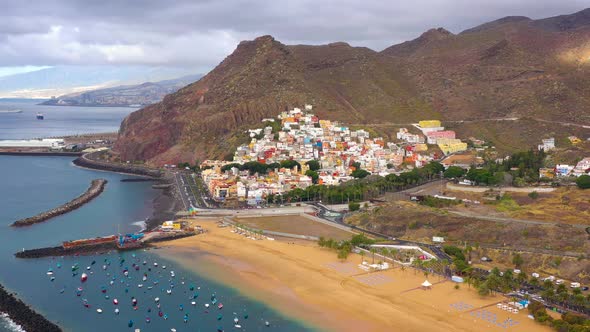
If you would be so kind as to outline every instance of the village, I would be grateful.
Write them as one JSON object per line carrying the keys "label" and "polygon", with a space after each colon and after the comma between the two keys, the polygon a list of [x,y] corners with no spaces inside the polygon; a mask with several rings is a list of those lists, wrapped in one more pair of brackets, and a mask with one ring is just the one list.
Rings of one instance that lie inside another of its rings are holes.
{"label": "village", "polygon": [[[407,128],[401,128],[396,134],[398,142],[386,142],[383,137],[372,137],[368,131],[361,129],[354,130],[335,121],[321,119],[312,113],[313,105],[305,105],[304,109],[295,108],[287,112],[283,112],[276,118],[262,119],[265,127],[247,131],[251,139],[249,144],[238,147],[232,161],[208,160],[201,164],[202,177],[213,199],[220,202],[231,200],[245,201],[250,205],[258,205],[271,195],[280,195],[296,188],[304,189],[314,184],[336,185],[372,174],[383,176],[421,167],[434,160],[439,160],[448,155],[467,150],[467,144],[456,137],[456,132],[443,128],[439,120],[424,120],[414,125],[413,133]],[[433,151],[428,145],[439,147]]]}

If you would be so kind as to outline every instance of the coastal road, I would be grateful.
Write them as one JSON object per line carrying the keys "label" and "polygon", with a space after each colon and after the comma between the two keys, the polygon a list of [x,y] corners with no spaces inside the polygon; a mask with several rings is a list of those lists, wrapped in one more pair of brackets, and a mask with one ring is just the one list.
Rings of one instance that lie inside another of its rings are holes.
{"label": "coastal road", "polygon": [[176,172],[175,174],[174,172],[175,183],[178,189],[179,194],[182,202],[183,204],[184,210],[188,210],[192,205],[191,197],[190,196],[188,191],[188,187],[181,174],[181,173]]}

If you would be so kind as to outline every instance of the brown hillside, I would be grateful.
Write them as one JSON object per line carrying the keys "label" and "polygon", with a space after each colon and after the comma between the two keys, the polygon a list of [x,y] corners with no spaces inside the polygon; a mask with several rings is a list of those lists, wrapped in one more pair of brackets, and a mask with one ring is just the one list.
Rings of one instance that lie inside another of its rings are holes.
{"label": "brown hillside", "polygon": [[[439,118],[443,120],[476,120],[461,125],[453,124],[455,130],[476,134],[491,125],[481,119],[513,117],[526,119],[510,126],[514,128],[504,135],[501,122],[489,138],[500,142],[493,135],[512,143],[509,150],[527,148],[526,144],[538,141],[546,132],[547,123],[538,120],[590,125],[590,10],[578,13],[540,20],[517,17],[509,17],[485,24],[455,35],[441,28],[428,31],[415,40],[396,45],[379,52],[342,43],[336,43],[320,46],[284,45],[268,36],[240,43],[234,52],[202,79],[168,96],[160,103],[152,105],[130,115],[122,124],[116,149],[120,152],[123,160],[144,160],[157,164],[224,156],[245,140],[244,129],[254,127],[265,117],[273,116],[286,108],[311,103],[319,115],[351,124],[372,127],[386,135],[383,124],[401,124],[427,118]],[[556,124],[551,130],[564,136],[573,128]],[[522,135],[519,124],[526,133],[534,133],[524,139],[512,140],[513,135]]]}

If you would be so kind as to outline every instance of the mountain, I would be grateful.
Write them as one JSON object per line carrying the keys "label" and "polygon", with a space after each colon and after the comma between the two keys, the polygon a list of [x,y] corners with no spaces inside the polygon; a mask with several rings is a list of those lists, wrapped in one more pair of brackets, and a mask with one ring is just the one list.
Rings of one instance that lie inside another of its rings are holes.
{"label": "mountain", "polygon": [[36,71],[0,77],[0,98],[48,98],[73,93],[126,84],[135,84],[158,81],[180,77],[193,70],[189,68],[172,67],[128,66],[105,66],[57,66]]}
{"label": "mountain", "polygon": [[[575,14],[540,20],[511,16],[454,35],[443,28],[429,30],[414,40],[390,47],[380,52],[340,43],[317,46],[285,45],[268,36],[240,43],[234,52],[202,79],[166,97],[163,101],[133,113],[123,121],[116,149],[123,160],[142,160],[155,164],[169,163],[224,156],[239,144],[247,140],[243,130],[260,124],[261,119],[275,115],[286,108],[311,103],[319,116],[369,128],[382,136],[392,137],[396,128],[421,119],[435,118],[443,120],[462,137],[474,136],[493,141],[498,149],[505,151],[527,149],[546,135],[553,135],[559,138],[572,134],[584,136],[590,134],[581,124],[590,124],[590,21],[585,10]],[[486,121],[494,118],[510,118],[512,121]]]}
{"label": "mountain", "polygon": [[57,98],[53,98],[42,103],[42,105],[69,106],[115,106],[148,105],[161,101],[165,95],[175,92],[181,88],[199,79],[203,75],[191,75],[175,79],[156,82],[149,82],[136,85],[127,85],[89,91],[61,96]]}

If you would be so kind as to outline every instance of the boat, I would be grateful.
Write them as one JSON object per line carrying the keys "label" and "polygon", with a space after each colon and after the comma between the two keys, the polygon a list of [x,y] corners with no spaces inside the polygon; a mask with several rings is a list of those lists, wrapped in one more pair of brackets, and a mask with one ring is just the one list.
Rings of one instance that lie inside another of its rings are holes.
{"label": "boat", "polygon": [[36,119],[39,120],[43,120],[44,118],[44,114],[42,113],[37,113],[36,115]]}
{"label": "boat", "polygon": [[218,304],[218,309],[222,309],[223,308],[223,304],[221,303]]}
{"label": "boat", "polygon": [[182,304],[179,305],[179,310],[182,311],[183,311],[184,308]]}
{"label": "boat", "polygon": [[15,109],[17,110],[0,110],[0,114],[5,113],[22,113],[23,111],[19,109]]}
{"label": "boat", "polygon": [[138,288],[142,288],[143,286],[143,284],[138,284]]}
{"label": "boat", "polygon": [[89,276],[85,273],[84,272],[81,276],[81,282],[86,282],[88,277]]}
{"label": "boat", "polygon": [[236,316],[234,319],[234,323],[236,323],[236,325],[239,321],[239,320]]}
{"label": "boat", "polygon": [[114,312],[116,312],[114,313],[118,315],[120,311],[119,310],[117,307]]}
{"label": "boat", "polygon": [[241,325],[239,324],[235,324],[234,327],[240,329],[241,327]]}
{"label": "boat", "polygon": [[193,301],[192,300],[191,305],[195,306],[197,304],[195,303],[197,302]]}
{"label": "boat", "polygon": [[113,303],[114,305],[118,305],[118,303],[119,303],[117,299],[115,299],[117,298],[113,299]]}
{"label": "boat", "polygon": [[128,325],[128,327],[132,327],[134,323],[133,320],[129,320]]}
{"label": "boat", "polygon": [[154,300],[156,303],[159,302],[160,298],[159,300],[159,297],[156,297]]}
{"label": "boat", "polygon": [[265,326],[269,327],[270,325],[271,324],[267,321],[265,321]]}
{"label": "boat", "polygon": [[95,311],[97,311],[97,313],[101,314],[103,312],[102,309],[99,308]]}
{"label": "boat", "polygon": [[173,291],[169,289],[165,291],[168,293],[166,294],[171,294],[172,292]]}
{"label": "boat", "polygon": [[210,304],[209,306],[209,303],[207,303],[203,305],[207,308],[209,308]]}

